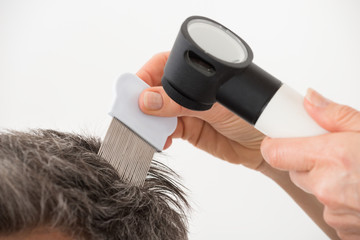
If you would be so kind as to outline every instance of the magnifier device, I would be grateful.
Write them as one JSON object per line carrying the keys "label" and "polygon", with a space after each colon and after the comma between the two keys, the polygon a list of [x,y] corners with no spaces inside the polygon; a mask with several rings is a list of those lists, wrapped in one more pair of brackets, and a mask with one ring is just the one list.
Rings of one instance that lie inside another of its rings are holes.
{"label": "magnifier device", "polygon": [[245,120],[267,136],[274,137],[301,137],[319,135],[327,132],[316,123],[307,113],[303,106],[303,96],[253,63],[253,53],[248,44],[233,32],[219,23],[208,18],[197,16],[193,16],[186,19],[181,27],[165,67],[162,82],[165,92],[177,103],[189,109],[202,111],[210,109],[214,103],[218,102]]}

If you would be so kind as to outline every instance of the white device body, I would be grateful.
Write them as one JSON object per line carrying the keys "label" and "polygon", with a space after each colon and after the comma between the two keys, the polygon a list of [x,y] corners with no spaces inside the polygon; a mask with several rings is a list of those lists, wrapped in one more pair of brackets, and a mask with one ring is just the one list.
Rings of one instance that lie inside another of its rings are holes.
{"label": "white device body", "polygon": [[304,107],[303,103],[304,99],[302,95],[285,84],[283,84],[269,102],[256,122],[255,127],[257,129],[266,135],[273,138],[282,138],[305,137],[320,135],[328,132],[322,128],[309,116]]}

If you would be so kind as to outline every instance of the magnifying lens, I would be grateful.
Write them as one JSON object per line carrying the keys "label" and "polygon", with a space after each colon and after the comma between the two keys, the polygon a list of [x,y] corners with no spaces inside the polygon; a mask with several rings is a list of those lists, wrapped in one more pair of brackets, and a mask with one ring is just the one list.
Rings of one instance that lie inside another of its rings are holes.
{"label": "magnifying lens", "polygon": [[162,82],[165,91],[173,100],[184,107],[194,110],[209,110],[214,103],[218,102],[251,124],[266,135],[272,137],[299,137],[319,135],[326,133],[307,113],[303,106],[303,96],[262,69],[252,62],[253,58],[253,53],[247,43],[234,33],[222,25],[208,18],[197,16],[192,16],[185,20],[182,25],[165,67]]}

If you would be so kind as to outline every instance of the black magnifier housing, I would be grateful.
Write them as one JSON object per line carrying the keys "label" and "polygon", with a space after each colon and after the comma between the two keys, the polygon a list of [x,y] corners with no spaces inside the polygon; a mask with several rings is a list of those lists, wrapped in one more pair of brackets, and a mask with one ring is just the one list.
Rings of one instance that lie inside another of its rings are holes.
{"label": "black magnifier housing", "polygon": [[219,23],[208,18],[197,16],[193,16],[186,19],[182,25],[165,67],[162,82],[165,91],[175,102],[189,109],[196,110],[207,110],[211,108],[215,102],[218,102],[238,115],[248,122],[254,125],[270,100],[282,85],[283,83],[253,63],[253,52],[247,43],[234,33]]}

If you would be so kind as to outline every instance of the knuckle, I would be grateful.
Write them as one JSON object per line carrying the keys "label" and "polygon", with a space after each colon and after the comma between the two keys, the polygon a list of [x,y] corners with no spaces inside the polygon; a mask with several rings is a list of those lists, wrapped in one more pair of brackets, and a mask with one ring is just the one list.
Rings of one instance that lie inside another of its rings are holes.
{"label": "knuckle", "polygon": [[339,238],[345,240],[357,240],[359,239],[359,235],[358,234],[350,233],[352,232],[343,231],[339,230],[341,231],[336,231]]}
{"label": "knuckle", "polygon": [[192,111],[188,109],[184,107],[183,107],[174,101],[172,100],[171,99],[172,103],[172,107],[179,117],[180,116],[190,116],[188,117],[192,116],[191,112]]}
{"label": "knuckle", "polygon": [[147,79],[150,84],[152,83],[152,77],[148,70],[147,69],[143,67],[144,68],[142,68],[137,72],[137,76],[141,79],[143,80]]}
{"label": "knuckle", "polygon": [[339,105],[336,110],[335,112],[334,119],[338,121],[342,121],[348,117],[351,113],[352,112],[351,108],[345,105]]}
{"label": "knuckle", "polygon": [[281,167],[281,161],[282,163],[281,157],[282,155],[280,150],[277,146],[273,146],[269,144],[263,144],[265,145],[263,151],[263,153],[264,157],[271,166],[276,167]]}
{"label": "knuckle", "polygon": [[289,175],[292,182],[298,187],[307,193],[313,194],[312,193],[311,185],[308,184],[306,180],[304,182],[304,178],[301,176],[303,173],[304,172],[293,171],[289,171]]}
{"label": "knuckle", "polygon": [[357,227],[346,227],[348,226],[334,227],[332,226],[336,231],[337,234],[340,239],[354,240],[358,240],[360,235],[359,228]]}
{"label": "knuckle", "polygon": [[159,52],[154,54],[153,53],[152,59],[158,59],[163,57],[164,53],[163,52]]}
{"label": "knuckle", "polygon": [[347,158],[348,158],[348,150],[347,146],[342,145],[344,144],[339,144],[336,149],[336,161],[339,163],[345,163]]}
{"label": "knuckle", "polygon": [[175,107],[176,105],[177,111],[179,114],[179,116],[185,116],[189,115],[189,110],[186,108],[185,108],[178,104],[174,102]]}
{"label": "knuckle", "polygon": [[342,239],[347,239],[347,234],[345,232],[337,230],[336,232],[339,238]]}
{"label": "knuckle", "polygon": [[161,61],[164,64],[164,66],[167,61],[169,54],[169,52],[160,52],[155,54],[154,54],[152,58],[152,59]]}
{"label": "knuckle", "polygon": [[336,129],[335,130],[345,125],[345,126],[350,123],[355,119],[359,118],[359,112],[352,108],[348,106],[344,105],[339,105],[334,113],[333,118]]}
{"label": "knuckle", "polygon": [[163,110],[169,112],[170,115],[175,116],[182,116],[186,115],[186,109],[185,109],[180,105],[178,104],[167,95],[164,89],[162,89],[161,92],[162,97],[163,101]]}
{"label": "knuckle", "polygon": [[313,193],[320,202],[326,206],[332,206],[334,203],[332,193],[331,195],[326,184],[324,181],[320,181],[314,186],[314,190]]}
{"label": "knuckle", "polygon": [[339,219],[334,213],[333,215],[333,211],[329,210],[329,208],[325,207],[324,214],[323,212],[323,217],[325,221],[327,224],[335,229],[343,228],[342,227],[342,221],[339,221]]}
{"label": "knuckle", "polygon": [[323,216],[324,219],[327,224],[335,229],[338,235],[341,239],[359,239],[360,231],[360,220],[358,216],[350,213],[347,209],[345,212],[343,208],[330,208],[326,206],[325,205]]}
{"label": "knuckle", "polygon": [[357,133],[345,133],[347,134],[343,136],[336,141],[336,146],[337,147],[333,148],[332,154],[328,156],[329,162],[329,163],[333,165],[341,168],[347,170],[352,167],[352,161],[354,153],[355,152],[357,151],[358,145],[360,143],[360,139]]}

